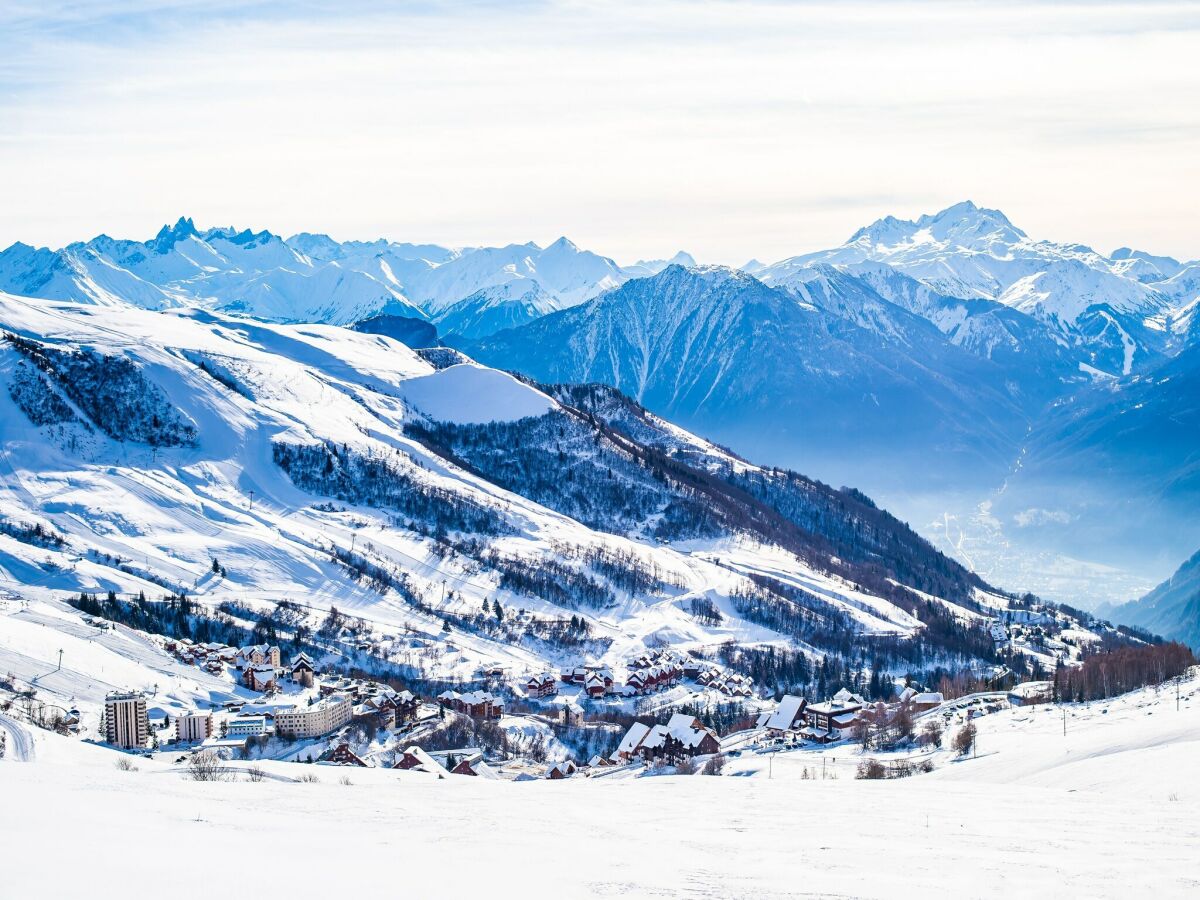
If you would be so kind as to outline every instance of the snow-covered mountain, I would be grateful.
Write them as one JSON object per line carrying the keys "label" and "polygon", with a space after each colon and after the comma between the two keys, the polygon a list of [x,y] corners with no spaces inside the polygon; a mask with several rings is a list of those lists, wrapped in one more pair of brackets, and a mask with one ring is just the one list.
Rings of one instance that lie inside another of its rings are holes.
{"label": "snow-covered mountain", "polygon": [[[533,314],[574,305],[623,282],[630,276],[612,260],[578,248],[564,237],[544,248],[532,243],[495,248],[456,249],[382,241],[336,241],[324,234],[300,233],[286,240],[270,232],[221,228],[198,231],[190,218],[181,218],[174,226],[164,226],[153,239],[142,241],[114,239],[104,235],[54,251],[18,243],[0,253],[0,289],[27,296],[110,305],[123,302],[151,310],[188,305],[235,312],[271,321],[349,324],[379,314],[436,317],[453,305],[484,292],[493,306],[505,299]],[[489,317],[502,322],[505,313],[494,309]]]}
{"label": "snow-covered mountain", "polygon": [[441,334],[460,336],[466,338],[482,338],[502,330],[526,324],[563,307],[560,302],[542,288],[539,282],[531,278],[524,278],[481,289],[444,308],[433,317]]}
{"label": "snow-covered mountain", "polygon": [[[678,291],[676,271],[708,272],[686,254],[620,267],[609,258],[578,249],[569,241],[460,249],[385,241],[340,241],[323,234],[301,233],[285,240],[269,232],[229,228],[198,229],[185,217],[145,242],[100,237],[56,251],[17,244],[0,254],[0,288],[38,297],[160,310],[192,306],[279,322],[404,322],[404,339],[430,345],[437,336],[410,323],[425,319],[452,343],[468,343],[497,363],[552,378],[595,378],[631,391],[656,410],[749,454],[871,490],[969,563],[1069,601],[1084,602],[1095,588],[1107,597],[1128,596],[1161,578],[1168,560],[1200,542],[1195,523],[1170,515],[1114,545],[1118,509],[1142,508],[1162,490],[1168,509],[1190,501],[1189,442],[1163,456],[1150,436],[1191,427],[1187,399],[1173,405],[1181,356],[1200,343],[1200,265],[1125,247],[1104,255],[1086,246],[1033,239],[1000,212],[965,202],[910,221],[887,217],[861,229],[841,246],[768,264],[751,261],[742,270],[776,292],[766,304],[721,303],[734,296],[768,298],[749,285],[689,305]],[[1030,542],[1064,557],[1060,562],[1012,571],[1008,565],[1036,557]],[[1139,451],[1164,460],[1151,488],[1134,461]],[[1055,480],[1065,467],[1084,491],[1065,497]],[[1115,579],[1109,556],[1132,561],[1137,574]],[[962,536],[967,520],[991,552]],[[1125,439],[1112,466],[1105,441]],[[1037,501],[1047,491],[1064,502],[1052,507]],[[1090,575],[1043,578],[1049,569]],[[1085,421],[1089,442],[1069,435]],[[747,309],[771,310],[758,322]],[[1123,429],[1135,410],[1139,428]],[[1079,560],[1078,545],[1097,556]]]}
{"label": "snow-covered mountain", "polygon": [[1183,267],[1172,259],[1121,249],[1110,259],[1086,246],[1032,239],[998,210],[981,208],[968,201],[911,221],[889,216],[861,229],[840,247],[799,256],[757,268],[754,274],[768,284],[790,287],[804,280],[806,271],[819,264],[851,268],[866,263],[882,264],[916,280],[937,295],[964,300],[989,300],[1019,311],[1038,321],[1049,335],[1079,352],[1080,361],[1115,375],[1130,374],[1136,367],[1158,362],[1165,347],[1160,319],[1178,304],[1177,292],[1156,284],[1178,275]]}
{"label": "snow-covered mountain", "polygon": [[[0,581],[34,595],[82,591],[186,591],[200,603],[292,601],[320,609],[333,605],[387,627],[440,637],[453,620],[456,649],[429,664],[442,677],[470,677],[486,661],[539,670],[587,656],[614,661],[656,642],[708,649],[726,640],[837,653],[882,634],[899,644],[871,645],[875,659],[894,654],[907,665],[992,654],[978,627],[942,621],[945,604],[969,624],[1010,602],[855,491],[834,490],[797,474],[759,468],[654,416],[610,388],[536,387],[442,349],[418,353],[386,337],[322,325],[275,325],[193,308],[160,312],[2,297],[0,301],[0,436],[7,452],[0,478]],[[472,630],[471,620],[486,598],[531,614],[521,633]],[[766,305],[787,298],[734,272],[690,274],[676,266],[662,274],[754,289]],[[576,616],[574,643],[556,643],[556,628]]]}
{"label": "snow-covered mountain", "polygon": [[1138,600],[1106,609],[1116,622],[1143,628],[1194,647],[1200,647],[1200,551],[1189,558],[1168,578]]}
{"label": "snow-covered mountain", "polygon": [[633,280],[587,304],[475,342],[458,342],[467,352],[487,363],[523,372],[543,381],[600,382],[617,387],[655,411],[751,455],[774,460],[793,459],[842,484],[878,483],[873,474],[885,468],[945,485],[986,470],[1000,477],[1016,449],[1014,436],[1024,431],[1021,400],[998,365],[948,344],[935,327],[833,269],[806,273],[819,276],[785,293],[735,269],[671,266],[651,278]]}

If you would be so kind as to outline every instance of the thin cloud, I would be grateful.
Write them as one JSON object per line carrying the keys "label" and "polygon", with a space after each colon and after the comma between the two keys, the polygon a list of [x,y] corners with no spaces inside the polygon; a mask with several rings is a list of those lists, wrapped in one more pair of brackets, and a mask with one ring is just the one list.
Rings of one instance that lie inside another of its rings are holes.
{"label": "thin cloud", "polygon": [[[1135,243],[1152,250],[1193,257],[1190,198],[1178,186],[1196,183],[1200,153],[1200,74],[1191,62],[1200,46],[1200,6],[1194,3],[914,4],[630,3],[332,4],[177,3],[7,4],[0,13],[0,245],[17,239],[57,245],[101,230],[140,237],[184,212],[209,221],[262,222],[279,231],[319,229],[350,235],[472,244],[551,239],[565,232],[580,244],[623,259],[669,254],[682,247],[711,262],[778,258],[836,243],[877,214],[913,215],[964,197],[986,198],[1035,236],[1110,245]],[[1119,170],[1120,192],[1096,190]],[[1142,155],[1141,165],[1129,167],[1130,148]]]}

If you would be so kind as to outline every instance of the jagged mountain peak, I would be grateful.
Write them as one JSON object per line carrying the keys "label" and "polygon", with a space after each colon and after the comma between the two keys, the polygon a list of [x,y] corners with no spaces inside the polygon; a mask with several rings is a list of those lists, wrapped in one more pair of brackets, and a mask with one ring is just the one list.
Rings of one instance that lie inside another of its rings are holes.
{"label": "jagged mountain peak", "polygon": [[935,213],[922,215],[914,220],[903,220],[889,215],[853,233],[848,244],[862,243],[887,246],[910,242],[942,241],[957,246],[974,246],[983,238],[995,241],[1013,242],[1026,238],[1025,232],[1013,225],[1004,213],[997,209],[981,207],[970,200],[964,200]]}
{"label": "jagged mountain peak", "polygon": [[181,216],[173,226],[163,225],[153,240],[147,243],[155,252],[162,253],[170,252],[177,242],[188,237],[198,236],[198,232],[191,218]]}

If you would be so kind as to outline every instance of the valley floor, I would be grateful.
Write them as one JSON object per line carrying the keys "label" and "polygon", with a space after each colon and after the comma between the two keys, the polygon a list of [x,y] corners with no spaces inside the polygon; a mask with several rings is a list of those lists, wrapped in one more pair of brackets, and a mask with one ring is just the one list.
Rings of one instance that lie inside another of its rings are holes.
{"label": "valley floor", "polygon": [[[131,884],[183,886],[182,896],[226,893],[249,877],[273,895],[293,898],[377,895],[519,897],[908,897],[938,895],[974,897],[1185,897],[1200,894],[1200,793],[1194,767],[1200,751],[1200,685],[1192,680],[1177,711],[1174,691],[1143,691],[1103,704],[1069,707],[1067,737],[1061,735],[1061,709],[1014,709],[980,719],[979,758],[943,763],[933,774],[886,782],[854,781],[852,760],[839,753],[838,780],[802,780],[799,754],[779,754],[770,779],[760,757],[730,759],[726,777],[599,778],[515,783],[456,777],[438,782],[418,773],[266,763],[267,780],[203,784],[186,780],[166,753],[136,761],[138,771],[119,771],[112,751],[5,722],[10,754],[0,765],[0,843],[5,861],[0,898],[127,897]],[[316,772],[320,783],[293,783],[304,772]]]}

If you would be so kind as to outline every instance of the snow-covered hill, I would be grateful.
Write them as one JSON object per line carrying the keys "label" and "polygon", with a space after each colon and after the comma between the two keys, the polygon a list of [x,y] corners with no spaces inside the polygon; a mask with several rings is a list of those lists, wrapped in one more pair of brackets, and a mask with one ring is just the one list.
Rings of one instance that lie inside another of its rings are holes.
{"label": "snow-covered hill", "polygon": [[442,630],[447,617],[471,617],[488,598],[549,623],[581,616],[591,635],[589,655],[613,662],[654,642],[708,650],[724,640],[807,647],[818,654],[856,634],[919,639],[911,659],[974,659],[979,652],[971,629],[925,641],[922,622],[936,611],[925,596],[974,610],[987,586],[863,498],[791,474],[758,469],[622,400],[597,407],[594,395],[549,394],[501,372],[438,355],[423,356],[388,338],[329,326],[272,325],[195,309],[158,312],[2,297],[0,327],[9,336],[0,347],[0,433],[6,449],[0,486],[0,576],[11,589],[50,600],[80,590],[123,593],[185,591],[202,603],[295,601],[321,610],[335,605],[392,632],[405,628],[439,639],[442,650],[427,666],[444,677],[469,677],[486,661],[532,670],[578,660],[579,651],[532,636],[457,631],[451,653]]}

